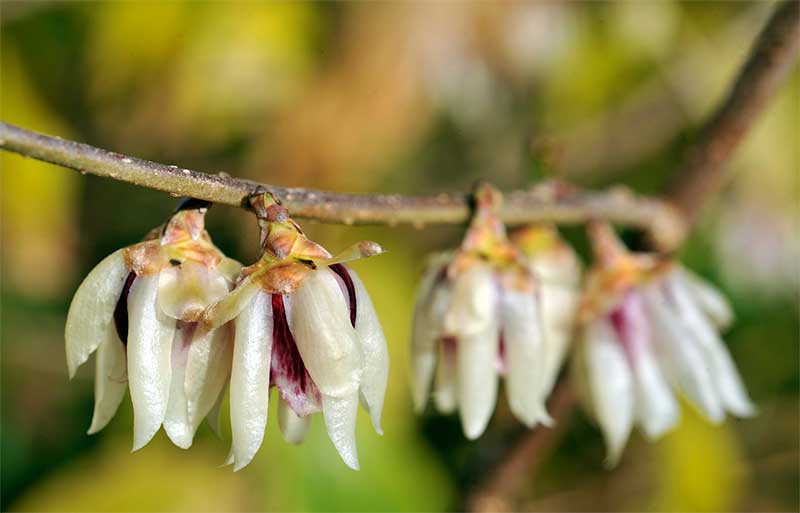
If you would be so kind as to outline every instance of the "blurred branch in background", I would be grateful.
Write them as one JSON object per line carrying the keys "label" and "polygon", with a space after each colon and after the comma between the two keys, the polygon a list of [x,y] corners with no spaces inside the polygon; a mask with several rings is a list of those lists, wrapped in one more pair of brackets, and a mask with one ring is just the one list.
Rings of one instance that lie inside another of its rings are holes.
{"label": "blurred branch in background", "polygon": [[[715,194],[725,182],[725,165],[769,99],[786,77],[800,49],[799,4],[793,0],[785,0],[778,5],[754,44],[751,53],[735,80],[729,94],[703,126],[696,140],[688,149],[684,162],[674,175],[671,196],[691,222],[708,198]],[[552,415],[559,425],[556,429],[536,429],[514,441],[494,468],[487,469],[485,480],[477,485],[468,498],[466,506],[469,511],[512,511],[520,487],[527,482],[526,478],[540,466],[544,457],[553,450],[552,445],[556,443],[575,406],[575,399],[562,380],[553,394]]]}
{"label": "blurred branch in background", "polygon": [[[188,196],[245,208],[250,195],[262,189],[269,190],[282,200],[294,216],[326,222],[349,224],[394,224],[408,223],[420,226],[430,223],[462,223],[467,221],[470,209],[468,195],[455,193],[426,196],[337,194],[308,189],[278,187],[230,177],[224,174],[214,175],[139,159],[78,143],[44,135],[5,123],[0,123],[0,148],[87,173],[164,191],[176,196]],[[648,231],[654,243],[664,250],[673,250],[684,237],[683,221],[671,206],[659,200],[638,196],[625,189],[616,188],[603,192],[581,192],[565,184],[547,183],[527,191],[515,191],[507,194],[500,217],[508,224],[517,224],[546,221],[567,224],[578,224],[593,219],[603,219]]]}

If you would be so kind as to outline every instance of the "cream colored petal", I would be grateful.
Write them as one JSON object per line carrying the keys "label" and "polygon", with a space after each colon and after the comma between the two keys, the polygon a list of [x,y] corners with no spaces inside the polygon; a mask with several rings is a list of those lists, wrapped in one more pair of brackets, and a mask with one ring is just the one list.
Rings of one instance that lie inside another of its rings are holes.
{"label": "cream colored petal", "polygon": [[236,319],[230,390],[230,407],[234,463],[234,470],[237,471],[249,464],[262,443],[267,419],[269,392],[270,361],[272,345],[273,323],[270,294],[262,292],[257,294]]}
{"label": "cream colored petal", "polygon": [[127,351],[129,387],[134,410],[134,437],[133,450],[137,450],[144,446],[156,433],[164,420],[168,402],[171,379],[171,363],[172,343],[175,330],[175,321],[165,316],[157,306],[158,275],[137,276],[130,290],[128,302],[129,325]]}
{"label": "cream colored petal", "polygon": [[214,404],[206,417],[206,421],[211,429],[218,438],[222,438],[221,414],[222,406],[224,401],[226,385],[230,382],[226,380]]}
{"label": "cream colored petal", "polygon": [[297,291],[286,297],[284,301],[288,323],[300,354],[309,373],[322,394],[337,397],[348,397],[353,393],[357,393],[362,375],[362,356],[358,335],[350,322],[348,305],[334,274],[327,268],[310,273]]}
{"label": "cream colored petal", "polygon": [[457,362],[458,368],[458,397],[459,411],[463,430],[466,437],[472,440],[477,438],[484,432],[494,410],[496,401],[498,382],[497,368],[498,346],[498,331],[495,324],[490,323],[484,331],[458,338]]}
{"label": "cream colored petal", "polygon": [[95,373],[95,401],[93,417],[88,433],[93,434],[104,428],[116,412],[125,394],[127,387],[127,365],[125,348],[114,330],[108,330],[107,339],[101,343],[96,352]]}
{"label": "cream colored petal", "polygon": [[429,268],[423,277],[418,291],[412,326],[411,364],[412,376],[411,380],[414,408],[417,413],[422,413],[427,403],[436,366],[438,341],[440,335],[444,317],[450,302],[450,286],[445,282],[437,284],[437,279],[443,269],[443,265],[437,265]]}
{"label": "cream colored petal", "polygon": [[353,282],[356,295],[356,319],[355,328],[360,338],[363,357],[363,371],[360,392],[362,402],[369,413],[374,428],[379,434],[383,433],[381,426],[381,415],[387,386],[389,369],[389,357],[386,340],[379,319],[366,289],[360,279],[354,271],[347,269]]}
{"label": "cream colored petal", "polygon": [[351,395],[342,397],[333,397],[322,394],[321,400],[324,418],[328,435],[345,464],[352,469],[359,470],[359,464],[356,445],[355,432],[359,399],[357,393],[351,393]]}
{"label": "cream colored petal", "polygon": [[159,306],[166,315],[178,320],[195,321],[199,320],[205,308],[223,298],[229,291],[228,281],[224,275],[215,271],[210,271],[204,266],[191,260],[187,260],[178,266],[171,266],[162,270],[159,276],[159,291],[158,298]]}
{"label": "cream colored petal", "polygon": [[607,450],[606,465],[615,466],[619,459],[629,437],[633,425],[635,395],[632,374],[623,350],[612,328],[606,320],[600,319],[589,324],[586,328],[584,344],[588,383],[594,414],[606,440]]}
{"label": "cream colored petal", "polygon": [[230,285],[234,284],[242,268],[242,264],[235,260],[224,256],[216,269],[227,279]]}
{"label": "cream colored petal", "polygon": [[727,328],[732,322],[734,317],[732,309],[726,298],[718,291],[703,279],[686,268],[678,267],[675,272],[675,277],[678,283],[687,289],[702,310],[714,323],[718,328]]}
{"label": "cream colored petal", "polygon": [[283,399],[279,398],[278,413],[278,421],[279,427],[286,441],[293,444],[299,444],[304,441],[310,426],[311,418],[311,414],[300,418]]}
{"label": "cream colored petal", "polygon": [[448,342],[442,341],[440,344],[440,353],[436,373],[433,397],[436,408],[441,414],[451,414],[456,410],[458,403],[458,393],[457,384],[458,376],[457,361],[458,341],[452,341]]}
{"label": "cream colored petal", "polygon": [[348,247],[331,258],[327,259],[322,259],[314,261],[321,266],[328,266],[340,263],[344,263],[359,259],[365,258],[378,255],[386,251],[380,245],[375,242],[369,241],[361,241]]}
{"label": "cream colored petal", "polygon": [[186,368],[189,350],[194,333],[194,327],[186,323],[179,323],[176,330],[172,345],[172,355],[171,360],[172,372],[168,404],[163,423],[165,431],[172,442],[177,446],[187,450],[192,444],[194,432],[189,421],[187,400],[185,388]]}
{"label": "cream colored petal", "polygon": [[635,361],[636,415],[639,423],[647,436],[651,439],[657,438],[675,426],[680,416],[679,406],[660,370],[650,349],[645,347],[636,352]]}
{"label": "cream colored petal", "polygon": [[506,380],[506,391],[511,411],[521,421],[530,428],[539,422],[551,425],[552,421],[546,411],[542,382],[544,368],[546,361],[546,351],[541,330],[540,310],[536,295],[532,292],[525,293],[509,290],[502,293],[501,316],[501,329],[506,351],[505,364],[507,369]]}
{"label": "cream colored petal", "polygon": [[485,332],[488,325],[492,323],[497,314],[498,286],[491,268],[487,264],[477,263],[470,267],[455,279],[450,306],[444,318],[444,326],[445,334],[459,336]]}
{"label": "cream colored petal", "polygon": [[124,248],[113,253],[100,262],[89,274],[80,285],[71,302],[66,321],[65,334],[67,364],[70,378],[74,376],[76,370],[97,348],[102,342],[108,339],[115,330],[113,314],[129,271],[125,263]]}
{"label": "cream colored petal", "polygon": [[[185,385],[188,419],[194,434],[204,418],[211,415],[212,411],[223,396],[225,385],[230,377],[233,351],[233,323],[229,323],[211,332],[205,331],[199,326],[189,351],[187,360]],[[218,411],[214,418],[219,416]]]}
{"label": "cream colored petal", "polygon": [[229,293],[218,301],[206,309],[203,315],[203,321],[208,329],[215,329],[229,322],[238,316],[245,307],[250,304],[256,294],[262,291],[261,287],[253,283],[252,275],[247,277],[242,281]]}

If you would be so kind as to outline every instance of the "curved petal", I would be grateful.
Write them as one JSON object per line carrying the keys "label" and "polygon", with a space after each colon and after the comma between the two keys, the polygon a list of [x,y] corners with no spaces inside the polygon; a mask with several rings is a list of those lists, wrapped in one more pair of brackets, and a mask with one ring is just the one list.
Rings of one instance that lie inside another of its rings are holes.
{"label": "curved petal", "polygon": [[673,427],[679,421],[680,413],[678,404],[661,372],[658,367],[653,355],[649,348],[642,348],[635,357],[636,403],[636,415],[639,423],[647,436],[651,439],[655,439]]}
{"label": "curved petal", "polygon": [[357,393],[352,393],[348,396],[340,397],[334,397],[323,395],[321,399],[324,418],[328,435],[346,465],[352,469],[359,470],[359,464],[355,436],[357,413],[359,399]]}
{"label": "curved petal", "polygon": [[68,311],[65,330],[65,342],[67,362],[70,379],[74,376],[76,370],[97,348],[102,342],[110,338],[111,334],[115,330],[113,314],[129,271],[126,265],[124,255],[125,250],[121,249],[113,253],[100,262],[89,274],[80,285],[73,298]]}
{"label": "curved petal", "polygon": [[603,318],[589,324],[586,328],[584,347],[589,390],[593,407],[593,412],[605,438],[608,452],[606,462],[608,466],[616,465],[628,439],[633,425],[634,413],[634,397],[633,378],[624,352],[610,324]]}
{"label": "curved petal", "polygon": [[473,440],[479,437],[484,431],[490,419],[495,406],[498,386],[498,377],[496,368],[498,355],[498,331],[495,324],[490,323],[483,332],[475,333],[459,338],[457,354],[458,376],[458,400],[460,416],[464,433],[468,439]]}
{"label": "curved petal", "polygon": [[438,264],[430,267],[426,272],[419,287],[413,318],[412,332],[411,365],[412,376],[411,380],[413,401],[415,411],[419,413],[423,411],[427,402],[436,366],[437,354],[437,342],[441,333],[441,326],[450,301],[450,286],[445,282],[436,284],[445,264]]}
{"label": "curved petal", "polygon": [[322,394],[335,397],[347,397],[358,390],[362,372],[362,355],[357,333],[350,323],[348,306],[333,272],[327,269],[311,272],[295,293],[285,297],[285,303],[287,320],[299,352],[309,373]]}
{"label": "curved petal", "polygon": [[457,390],[458,374],[457,361],[458,343],[453,337],[440,341],[440,353],[437,366],[435,380],[433,399],[437,410],[443,414],[451,414],[456,410],[458,403],[458,395]]}
{"label": "curved petal", "polygon": [[207,423],[216,436],[221,439],[222,437],[221,414],[222,406],[225,395],[225,388],[229,381],[230,380],[226,380],[215,401],[206,418]]}
{"label": "curved petal", "polygon": [[491,267],[483,263],[476,263],[455,278],[450,306],[444,318],[445,334],[457,336],[485,332],[488,325],[495,321],[494,318],[497,314],[498,298],[497,284]]}
{"label": "curved petal", "polygon": [[229,291],[228,282],[224,275],[215,271],[211,271],[203,265],[191,260],[187,260],[179,265],[164,268],[159,275],[159,291],[158,298],[159,306],[166,315],[175,319],[187,321],[196,321],[200,319],[205,308],[224,297]]}
{"label": "curved petal", "polygon": [[536,295],[532,292],[521,292],[506,290],[501,296],[501,331],[506,351],[506,391],[510,408],[516,417],[529,427],[533,427],[538,421],[550,425],[553,421],[546,412],[542,381],[546,356],[541,329],[539,303]]}
{"label": "curved petal", "polygon": [[177,446],[187,450],[192,444],[194,432],[189,422],[187,400],[185,387],[186,365],[190,346],[195,332],[196,324],[178,321],[172,346],[171,368],[172,372],[168,404],[163,423],[165,431],[172,442]]}
{"label": "curved petal", "polygon": [[293,444],[299,444],[304,441],[311,423],[311,414],[304,417],[297,416],[287,402],[279,398],[278,413],[278,421],[279,427],[286,441]]}
{"label": "curved petal", "polygon": [[[233,349],[233,324],[226,324],[218,329],[208,332],[199,327],[188,353],[185,377],[185,392],[187,399],[187,408],[188,420],[194,434],[204,418],[212,415],[212,411],[222,398],[224,391],[224,387],[229,378],[231,372]],[[218,419],[218,412],[214,417]]]}
{"label": "curved petal", "polygon": [[383,433],[381,426],[381,415],[387,386],[389,369],[389,356],[385,337],[378,317],[367,291],[359,277],[353,270],[348,268],[347,270],[352,280],[355,289],[357,306],[355,328],[360,338],[364,365],[361,383],[360,394],[362,402],[369,413],[374,428],[379,434]]}
{"label": "curved petal", "polygon": [[256,294],[262,291],[261,287],[253,282],[251,275],[239,282],[233,290],[218,301],[206,309],[203,314],[203,322],[208,329],[215,329],[229,322],[238,316],[243,309],[250,304]]}
{"label": "curved petal", "polygon": [[134,439],[133,450],[139,450],[155,435],[164,419],[168,402],[171,379],[171,353],[173,337],[175,332],[175,321],[165,316],[157,306],[158,275],[138,276],[131,287],[128,302],[129,325],[127,351],[129,387],[134,410]]}
{"label": "curved petal", "polygon": [[726,328],[732,323],[734,315],[731,307],[726,298],[718,291],[703,279],[686,268],[678,267],[676,270],[676,278],[680,284],[688,290],[694,300],[705,314],[712,320],[717,327],[722,328]]}
{"label": "curved petal", "polygon": [[127,363],[125,348],[113,329],[108,332],[106,340],[101,343],[97,350],[95,366],[95,401],[93,417],[88,433],[93,434],[104,428],[116,412],[125,394],[127,387]]}
{"label": "curved petal", "polygon": [[270,295],[260,291],[244,309],[236,320],[230,391],[230,408],[232,431],[232,451],[234,458],[234,470],[237,471],[249,464],[262,443],[267,419],[269,392],[269,375],[272,341],[273,322]]}

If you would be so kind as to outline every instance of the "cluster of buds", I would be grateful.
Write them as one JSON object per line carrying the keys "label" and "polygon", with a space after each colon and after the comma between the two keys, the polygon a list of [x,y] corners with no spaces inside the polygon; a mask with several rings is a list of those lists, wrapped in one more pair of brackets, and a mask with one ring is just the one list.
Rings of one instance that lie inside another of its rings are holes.
{"label": "cluster of buds", "polygon": [[484,432],[495,407],[499,376],[504,375],[509,406],[514,415],[529,427],[551,423],[544,403],[559,367],[568,341],[579,266],[569,247],[561,243],[555,232],[547,228],[532,228],[519,234],[521,250],[507,238],[505,228],[497,215],[502,199],[498,191],[485,184],[476,189],[474,214],[461,247],[454,252],[437,255],[432,258],[419,289],[414,319],[412,347],[413,395],[416,411],[423,411],[433,386],[434,405],[442,414],[459,410],[465,436],[473,440]]}
{"label": "cluster of buds", "polygon": [[239,263],[225,257],[212,243],[202,224],[208,204],[194,200],[186,200],[163,228],[154,232],[143,242],[116,252],[101,262],[83,282],[72,301],[66,327],[67,358],[70,375],[96,350],[95,414],[89,432],[97,432],[109,422],[129,387],[134,408],[134,451],[144,446],[163,425],[170,439],[181,448],[188,448],[203,417],[217,415],[226,383],[230,380],[230,413],[232,428],[232,446],[229,461],[238,471],[251,461],[264,439],[270,388],[279,389],[279,426],[288,442],[302,443],[313,413],[321,411],[331,440],[348,467],[359,468],[355,442],[355,427],[359,401],[365,406],[378,433],[388,374],[388,352],[380,323],[362,281],[344,262],[381,253],[380,245],[361,241],[335,257],[307,238],[272,194],[262,193],[251,198],[261,229],[262,257],[253,265],[242,269]]}

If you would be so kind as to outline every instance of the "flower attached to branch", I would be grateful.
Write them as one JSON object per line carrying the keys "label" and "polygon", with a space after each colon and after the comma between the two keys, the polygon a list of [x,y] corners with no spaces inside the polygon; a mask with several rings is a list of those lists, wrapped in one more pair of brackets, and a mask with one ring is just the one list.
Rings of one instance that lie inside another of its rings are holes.
{"label": "flower attached to branch", "polygon": [[673,389],[682,392],[712,422],[722,422],[726,412],[741,417],[753,415],[754,409],[732,360],[718,332],[729,324],[732,318],[730,307],[719,293],[676,263],[657,258],[653,255],[629,253],[607,224],[593,223],[589,227],[596,263],[590,272],[580,314],[582,334],[574,361],[574,375],[580,396],[604,433],[608,450],[607,464],[614,465],[618,460],[635,423],[650,440],[656,438],[675,426],[679,419],[679,407]]}
{"label": "flower attached to branch", "polygon": [[412,383],[415,408],[419,413],[425,408],[432,385],[434,403],[441,413],[451,413],[458,408],[465,436],[474,440],[483,433],[495,407],[499,375],[505,376],[508,401],[512,412],[528,426],[551,422],[544,406],[543,379],[546,358],[543,338],[538,283],[522,255],[507,239],[504,227],[496,214],[502,200],[499,191],[482,184],[475,192],[475,212],[461,247],[453,253],[437,255],[432,259],[420,285],[414,317],[412,345]]}
{"label": "flower attached to branch", "polygon": [[213,411],[228,378],[232,349],[232,328],[226,325],[211,331],[200,323],[204,309],[228,293],[241,266],[214,246],[204,227],[204,219],[209,203],[189,198],[182,203],[164,226],[151,232],[145,241],[117,251],[99,263],[81,284],[70,305],[65,332],[67,363],[70,377],[96,350],[95,409],[89,433],[96,433],[110,421],[129,387],[134,410],[134,450],[141,448],[151,440],[162,424],[171,440],[180,447],[188,448],[201,421]]}
{"label": "flower attached to branch", "polygon": [[381,434],[380,419],[387,382],[389,362],[385,338],[376,313],[365,288],[358,276],[345,262],[382,253],[382,248],[374,242],[360,242],[333,258],[324,248],[308,239],[283,206],[269,193],[254,195],[250,202],[258,216],[261,232],[262,256],[257,263],[243,269],[233,292],[206,312],[205,322],[211,329],[235,318],[235,336],[230,391],[231,398],[232,448],[229,460],[237,471],[250,462],[262,443],[266,424],[270,386],[279,390],[279,426],[288,442],[299,443],[303,441],[313,413],[322,412],[330,439],[347,465],[355,470],[359,467],[355,439],[356,419],[359,401],[370,414],[374,428]]}

